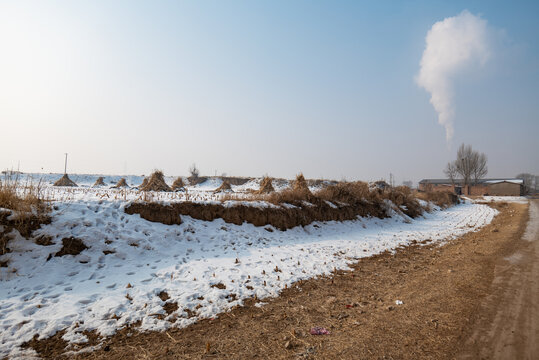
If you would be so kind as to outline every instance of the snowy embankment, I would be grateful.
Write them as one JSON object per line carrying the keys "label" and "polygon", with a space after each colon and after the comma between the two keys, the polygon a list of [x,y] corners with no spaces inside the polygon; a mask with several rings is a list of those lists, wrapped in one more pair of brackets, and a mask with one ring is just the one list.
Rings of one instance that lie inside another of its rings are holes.
{"label": "snowy embankment", "polygon": [[[105,336],[128,324],[141,321],[140,330],[163,330],[173,326],[185,327],[200,318],[213,317],[255,295],[260,299],[277,296],[282,289],[297,281],[329,273],[335,269],[345,269],[358,258],[370,256],[411,242],[424,240],[443,241],[477,230],[492,220],[497,211],[485,205],[466,203],[442,211],[437,210],[415,220],[405,219],[399,216],[383,220],[372,218],[341,222],[316,223],[282,232],[268,226],[259,228],[249,224],[238,226],[218,220],[211,222],[200,221],[184,216],[182,225],[166,225],[145,221],[138,215],[124,214],[125,201],[86,201],[55,203],[51,224],[43,226],[35,235],[50,235],[55,245],[41,246],[19,236],[9,243],[12,252],[2,256],[1,260],[9,260],[9,267],[0,269],[0,357],[24,353],[30,356],[30,350],[21,350],[18,346],[38,334],[40,338],[46,338],[63,329],[68,329],[62,338],[74,343],[87,341],[84,330],[94,330]],[[61,238],[80,238],[88,248],[77,255],[54,256],[62,246]],[[165,303],[178,305],[167,308],[170,315],[164,310]],[[170,298],[157,296],[165,291]]]}

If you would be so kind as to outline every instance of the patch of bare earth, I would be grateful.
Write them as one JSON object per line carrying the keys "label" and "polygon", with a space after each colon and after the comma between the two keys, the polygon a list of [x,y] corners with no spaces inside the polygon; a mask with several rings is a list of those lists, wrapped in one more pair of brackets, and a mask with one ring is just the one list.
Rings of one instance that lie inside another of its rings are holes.
{"label": "patch of bare earth", "polygon": [[83,241],[77,238],[73,237],[68,237],[70,238],[63,238],[62,241],[63,246],[62,247],[59,252],[58,252],[53,256],[58,257],[59,257],[67,255],[77,255],[88,248],[83,242]]}
{"label": "patch of bare earth", "polygon": [[[476,233],[468,234],[443,246],[417,244],[397,250],[395,254],[387,253],[360,260],[354,267],[354,271],[339,271],[331,276],[299,282],[294,286],[283,291],[279,298],[268,300],[268,304],[260,308],[254,306],[255,300],[247,301],[245,307],[239,307],[212,320],[203,320],[184,329],[171,329],[165,332],[137,332],[135,326],[121,330],[114,336],[103,340],[103,346],[94,352],[70,355],[70,358],[111,359],[385,359],[452,359],[471,331],[471,327],[481,302],[490,291],[496,259],[512,253],[518,245],[527,220],[527,205],[515,204],[498,206],[501,212],[492,223]],[[47,358],[59,358],[65,345],[56,337],[27,344]],[[324,327],[330,331],[330,335],[310,335],[309,330],[315,326]],[[403,305],[397,305],[396,300],[402,301]]]}

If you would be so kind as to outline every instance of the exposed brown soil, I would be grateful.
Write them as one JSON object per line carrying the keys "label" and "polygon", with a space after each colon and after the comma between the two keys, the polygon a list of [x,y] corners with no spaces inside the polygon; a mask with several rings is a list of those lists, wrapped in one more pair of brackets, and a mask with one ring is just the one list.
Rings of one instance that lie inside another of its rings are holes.
{"label": "exposed brown soil", "polygon": [[58,252],[53,256],[58,257],[59,257],[67,255],[77,255],[89,248],[79,239],[74,237],[70,237],[68,238],[63,238],[62,241],[63,246],[62,247],[59,252]]}
{"label": "exposed brown soil", "polygon": [[530,202],[530,217],[522,243],[508,257],[496,259],[494,273],[494,279],[489,293],[483,301],[474,319],[471,334],[466,341],[458,357],[460,359],[533,359],[538,357],[539,349],[539,199]]}
{"label": "exposed brown soil", "polygon": [[304,226],[316,221],[341,221],[355,219],[358,215],[363,217],[372,216],[383,218],[387,216],[384,208],[381,203],[369,203],[365,201],[354,205],[331,206],[323,200],[315,200],[312,206],[299,202],[291,203],[297,207],[291,208],[260,208],[242,205],[227,207],[217,204],[207,204],[188,202],[175,203],[168,205],[152,203],[133,203],[124,209],[127,214],[138,214],[146,220],[168,224],[177,224],[181,223],[180,215],[190,216],[196,219],[210,221],[220,218],[226,222],[240,225],[245,222],[258,226],[271,225],[282,230],[290,229],[297,226]]}
{"label": "exposed brown soil", "polygon": [[61,178],[54,183],[53,186],[60,186],[77,187],[77,184],[70,179],[67,174],[64,174]]}
{"label": "exposed brown soil", "polygon": [[55,244],[56,243],[52,241],[52,237],[45,235],[41,235],[37,237],[36,237],[34,241],[37,245],[46,246],[50,246]]}
{"label": "exposed brown soil", "polygon": [[175,224],[178,225],[182,223],[179,211],[174,207],[170,205],[164,205],[153,203],[134,203],[125,208],[125,212],[128,214],[138,214],[144,219],[149,221],[162,223],[167,225],[171,225]]}
{"label": "exposed brown soil", "polygon": [[[354,271],[337,271],[332,276],[298,282],[261,308],[253,306],[255,300],[246,301],[246,306],[237,308],[214,319],[203,320],[184,329],[171,329],[165,332],[138,333],[133,325],[104,340],[102,348],[90,353],[81,353],[70,358],[107,359],[133,359],[140,358],[163,359],[452,359],[470,334],[481,303],[492,289],[496,262],[522,246],[521,237],[527,221],[527,206],[520,204],[500,205],[501,213],[487,226],[477,233],[470,233],[443,246],[417,244],[361,260],[353,266]],[[58,335],[43,341],[34,340],[27,343],[45,358],[59,358],[66,344]],[[330,335],[310,335],[309,330],[316,325],[330,330]],[[404,304],[396,305],[395,300],[401,300]]]}
{"label": "exposed brown soil", "polygon": [[17,230],[24,238],[30,238],[33,232],[41,227],[42,224],[49,224],[51,221],[50,217],[46,215],[37,215],[30,213],[22,214],[15,219],[9,219],[12,213],[11,211],[2,211],[0,214],[0,224],[4,227],[3,231],[0,231],[0,255],[2,255],[11,252],[9,246],[9,242],[12,238],[11,233],[13,229]]}
{"label": "exposed brown soil", "polygon": [[170,297],[166,291],[161,291],[158,295],[158,296],[162,301],[166,301],[171,298]]}

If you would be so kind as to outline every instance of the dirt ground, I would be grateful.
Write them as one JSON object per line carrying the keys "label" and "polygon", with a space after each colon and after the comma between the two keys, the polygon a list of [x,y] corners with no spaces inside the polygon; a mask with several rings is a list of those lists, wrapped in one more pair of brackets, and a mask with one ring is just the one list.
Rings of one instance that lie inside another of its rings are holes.
{"label": "dirt ground", "polygon": [[[204,320],[184,329],[172,329],[166,332],[138,333],[135,327],[124,329],[114,336],[103,340],[97,351],[70,353],[68,358],[107,359],[418,359],[491,358],[494,352],[500,358],[525,358],[538,348],[529,335],[531,331],[537,331],[537,317],[529,320],[528,308],[537,315],[538,298],[537,275],[530,284],[529,276],[538,274],[539,263],[531,261],[537,258],[539,242],[521,240],[528,218],[528,205],[499,203],[495,205],[501,212],[492,223],[476,233],[470,233],[443,246],[419,244],[400,249],[395,254],[387,253],[360,260],[351,272],[339,271],[332,276],[300,282],[260,308],[254,306],[254,300],[212,320]],[[59,334],[45,341],[34,340],[27,344],[45,358],[62,358],[66,345]],[[326,327],[330,335],[310,335],[309,330],[315,326]],[[90,334],[90,345],[101,342],[94,334]],[[515,298],[520,304],[509,306]]]}
{"label": "dirt ground", "polygon": [[489,294],[483,301],[470,338],[466,341],[464,349],[459,355],[459,359],[538,359],[539,353],[539,200],[533,200],[530,204],[530,218],[523,239],[517,249],[507,257],[497,259],[494,274],[494,280]]}

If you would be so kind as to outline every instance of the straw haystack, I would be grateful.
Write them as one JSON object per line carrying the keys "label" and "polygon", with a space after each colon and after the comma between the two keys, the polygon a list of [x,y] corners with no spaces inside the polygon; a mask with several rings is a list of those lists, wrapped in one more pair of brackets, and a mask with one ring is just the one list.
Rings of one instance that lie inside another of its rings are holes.
{"label": "straw haystack", "polygon": [[118,182],[113,188],[119,188],[128,187],[128,185],[125,178],[121,178]]}
{"label": "straw haystack", "polygon": [[78,185],[70,179],[69,178],[67,174],[64,174],[61,178],[54,183],[53,186],[60,186],[77,187]]}
{"label": "straw haystack", "polygon": [[175,191],[179,190],[183,190],[185,187],[183,180],[181,177],[179,177],[173,182],[172,186],[172,190]]}
{"label": "straw haystack", "polygon": [[148,182],[148,178],[144,177],[144,178],[141,184],[138,188],[140,189],[144,188],[147,184]]}
{"label": "straw haystack", "polygon": [[94,184],[93,187],[104,186],[105,186],[104,179],[103,177],[99,177]]}
{"label": "straw haystack", "polygon": [[260,188],[258,191],[259,194],[265,194],[274,192],[275,190],[272,184],[272,179],[269,177],[267,176],[262,179],[260,184]]}
{"label": "straw haystack", "polygon": [[166,183],[164,179],[164,175],[163,172],[159,171],[155,171],[155,172],[151,174],[147,182],[144,186],[141,187],[141,190],[146,191],[171,191],[171,189]]}
{"label": "straw haystack", "polygon": [[225,192],[233,192],[233,191],[230,184],[226,179],[221,185],[221,186],[214,191],[214,193]]}
{"label": "straw haystack", "polygon": [[307,182],[304,177],[302,173],[300,173],[300,174],[296,176],[296,180],[293,183],[293,190],[296,191],[311,193],[308,187]]}

